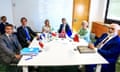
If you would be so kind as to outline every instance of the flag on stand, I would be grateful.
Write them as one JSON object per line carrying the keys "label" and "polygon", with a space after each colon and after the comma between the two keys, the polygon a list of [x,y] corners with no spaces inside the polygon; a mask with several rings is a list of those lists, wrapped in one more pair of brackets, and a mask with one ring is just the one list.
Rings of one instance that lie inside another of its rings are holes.
{"label": "flag on stand", "polygon": [[76,33],[73,39],[74,41],[75,42],[79,42],[79,37]]}
{"label": "flag on stand", "polygon": [[45,34],[43,32],[40,36],[40,40],[43,40],[45,38]]}
{"label": "flag on stand", "polygon": [[68,30],[66,34],[67,34],[67,36],[71,38],[72,34],[72,31],[70,30]]}
{"label": "flag on stand", "polygon": [[56,37],[57,35],[57,34],[52,32],[52,34],[51,32],[52,36]]}
{"label": "flag on stand", "polygon": [[42,49],[44,46],[44,45],[40,40],[39,45]]}

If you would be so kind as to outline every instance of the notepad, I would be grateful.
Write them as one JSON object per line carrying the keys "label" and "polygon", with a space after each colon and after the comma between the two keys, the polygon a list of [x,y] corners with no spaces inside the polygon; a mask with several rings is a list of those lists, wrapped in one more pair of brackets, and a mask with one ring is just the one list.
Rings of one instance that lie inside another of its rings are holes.
{"label": "notepad", "polygon": [[39,53],[40,51],[40,49],[38,48],[24,48],[20,51],[21,53],[21,55],[35,55]]}
{"label": "notepad", "polygon": [[78,51],[81,53],[94,53],[97,52],[93,49],[91,49],[86,46],[77,46]]}

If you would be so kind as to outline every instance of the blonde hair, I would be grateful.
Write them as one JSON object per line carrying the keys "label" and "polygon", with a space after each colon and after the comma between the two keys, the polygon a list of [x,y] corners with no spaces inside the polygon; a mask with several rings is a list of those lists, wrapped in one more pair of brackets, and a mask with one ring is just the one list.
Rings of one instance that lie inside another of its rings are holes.
{"label": "blonde hair", "polygon": [[88,22],[85,20],[83,20],[81,24],[84,25],[86,25],[88,28]]}

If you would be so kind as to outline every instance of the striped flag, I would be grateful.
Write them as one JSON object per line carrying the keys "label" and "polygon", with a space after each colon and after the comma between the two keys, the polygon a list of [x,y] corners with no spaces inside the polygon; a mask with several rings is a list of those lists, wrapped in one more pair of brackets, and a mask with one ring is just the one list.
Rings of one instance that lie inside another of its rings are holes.
{"label": "striped flag", "polygon": [[72,31],[69,29],[66,34],[67,34],[67,36],[71,38],[72,34]]}
{"label": "striped flag", "polygon": [[44,46],[44,45],[40,40],[39,45],[42,49]]}

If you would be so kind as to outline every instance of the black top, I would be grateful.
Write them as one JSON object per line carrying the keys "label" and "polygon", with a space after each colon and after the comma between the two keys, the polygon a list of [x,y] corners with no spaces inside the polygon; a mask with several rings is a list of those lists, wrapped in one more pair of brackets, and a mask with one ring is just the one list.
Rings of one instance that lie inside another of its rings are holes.
{"label": "black top", "polygon": [[1,22],[0,25],[0,34],[4,34],[5,32],[5,25],[10,24],[7,22],[5,23]]}
{"label": "black top", "polygon": [[[65,27],[65,31],[66,33],[71,30],[70,29],[70,28],[68,24],[66,24]],[[59,33],[61,33],[64,26],[64,24],[61,24],[59,29],[58,32]]]}
{"label": "black top", "polygon": [[[29,44],[26,42],[29,41],[25,38],[27,37],[23,27],[21,25],[18,29],[17,27],[17,35],[18,39],[22,46],[23,47],[28,47]],[[35,35],[36,37],[37,35],[30,27],[26,26],[27,29],[30,35],[31,39],[30,41],[32,41]]]}

